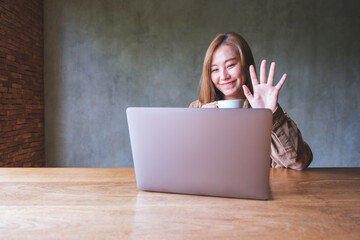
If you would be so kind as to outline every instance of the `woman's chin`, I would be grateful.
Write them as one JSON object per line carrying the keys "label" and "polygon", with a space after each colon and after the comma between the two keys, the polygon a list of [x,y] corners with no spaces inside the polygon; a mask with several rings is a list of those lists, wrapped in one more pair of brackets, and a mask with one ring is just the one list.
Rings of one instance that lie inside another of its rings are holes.
{"label": "woman's chin", "polygon": [[234,91],[224,91],[223,94],[224,94],[224,98],[229,99],[238,99],[240,98],[240,94],[238,92]]}

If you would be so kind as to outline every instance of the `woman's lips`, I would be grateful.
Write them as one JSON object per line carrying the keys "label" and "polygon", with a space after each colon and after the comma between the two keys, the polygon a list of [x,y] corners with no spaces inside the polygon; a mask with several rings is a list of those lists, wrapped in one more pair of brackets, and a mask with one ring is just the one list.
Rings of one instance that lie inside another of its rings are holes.
{"label": "woman's lips", "polygon": [[236,80],[232,80],[234,81],[230,81],[223,83],[220,84],[223,86],[229,86],[233,84]]}

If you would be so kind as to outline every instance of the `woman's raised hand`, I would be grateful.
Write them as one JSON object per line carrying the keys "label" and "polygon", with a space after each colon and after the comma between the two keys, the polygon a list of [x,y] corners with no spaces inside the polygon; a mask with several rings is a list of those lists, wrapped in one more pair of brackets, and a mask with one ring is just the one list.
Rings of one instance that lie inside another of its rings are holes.
{"label": "woman's raised hand", "polygon": [[251,93],[246,85],[243,85],[244,94],[253,108],[269,108],[273,113],[276,109],[278,98],[279,92],[283,85],[287,77],[287,74],[284,74],[276,86],[274,86],[275,62],[271,63],[268,79],[266,79],[266,60],[262,60],[260,68],[260,84],[258,81],[255,70],[253,65],[250,66],[250,74],[252,82],[254,94]]}

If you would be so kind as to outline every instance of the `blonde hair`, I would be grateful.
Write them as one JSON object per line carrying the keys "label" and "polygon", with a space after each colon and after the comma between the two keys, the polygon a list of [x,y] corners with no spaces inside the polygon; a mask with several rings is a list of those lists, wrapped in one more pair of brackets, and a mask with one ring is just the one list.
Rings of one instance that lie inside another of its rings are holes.
{"label": "blonde hair", "polygon": [[245,39],[238,34],[233,32],[229,32],[227,33],[223,33],[216,36],[209,46],[206,52],[203,64],[203,68],[202,73],[200,80],[199,87],[199,100],[202,105],[215,101],[223,99],[223,94],[214,85],[211,79],[211,65],[212,57],[214,52],[220,45],[225,44],[234,47],[235,50],[237,50],[240,56],[240,62],[242,70],[243,76],[245,79],[245,84],[249,89],[252,94],[253,92],[253,88],[250,76],[249,69],[250,65],[253,65],[255,68],[255,64],[253,56],[249,46]]}

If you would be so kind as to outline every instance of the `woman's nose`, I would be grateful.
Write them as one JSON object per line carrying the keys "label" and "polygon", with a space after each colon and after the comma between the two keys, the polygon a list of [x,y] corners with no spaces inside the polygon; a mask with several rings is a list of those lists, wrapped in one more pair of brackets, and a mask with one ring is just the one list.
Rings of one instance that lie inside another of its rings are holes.
{"label": "woman's nose", "polygon": [[229,78],[229,75],[226,69],[224,69],[220,71],[220,76],[221,80],[225,80]]}

